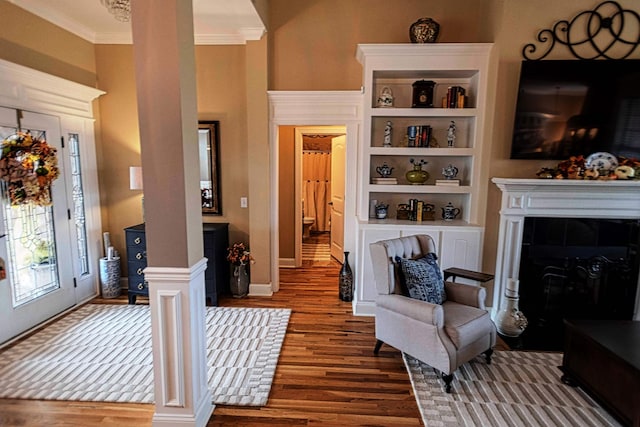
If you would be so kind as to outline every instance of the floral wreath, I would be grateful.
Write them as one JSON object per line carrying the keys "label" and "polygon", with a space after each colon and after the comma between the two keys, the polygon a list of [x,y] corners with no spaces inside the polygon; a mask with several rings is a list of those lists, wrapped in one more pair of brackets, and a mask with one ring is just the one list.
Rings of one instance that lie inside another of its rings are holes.
{"label": "floral wreath", "polygon": [[52,204],[50,189],[52,183],[59,175],[59,170],[57,166],[56,148],[52,147],[43,139],[35,138],[28,132],[18,132],[4,139],[0,147],[0,180],[5,183],[5,191],[8,196],[12,206],[28,204],[47,206]]}

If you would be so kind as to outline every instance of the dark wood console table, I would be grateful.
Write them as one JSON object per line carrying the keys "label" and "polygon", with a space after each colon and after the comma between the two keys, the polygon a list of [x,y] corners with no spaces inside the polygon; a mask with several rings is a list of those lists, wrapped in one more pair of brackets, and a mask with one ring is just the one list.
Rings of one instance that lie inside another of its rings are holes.
{"label": "dark wood console table", "polygon": [[562,368],[564,374],[561,380],[570,385],[578,385],[592,396],[625,425],[640,427],[640,321],[602,320],[565,320],[565,349]]}

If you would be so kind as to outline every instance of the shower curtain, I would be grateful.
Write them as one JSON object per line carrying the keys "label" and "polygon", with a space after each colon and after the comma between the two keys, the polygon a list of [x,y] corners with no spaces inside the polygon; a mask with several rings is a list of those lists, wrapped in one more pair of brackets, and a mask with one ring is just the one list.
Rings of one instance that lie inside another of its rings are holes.
{"label": "shower curtain", "polygon": [[331,154],[328,152],[314,151],[304,151],[302,157],[302,173],[303,179],[302,192],[304,216],[316,218],[315,222],[311,228],[314,231],[330,231],[330,207],[329,205],[331,193],[330,188],[331,164]]}

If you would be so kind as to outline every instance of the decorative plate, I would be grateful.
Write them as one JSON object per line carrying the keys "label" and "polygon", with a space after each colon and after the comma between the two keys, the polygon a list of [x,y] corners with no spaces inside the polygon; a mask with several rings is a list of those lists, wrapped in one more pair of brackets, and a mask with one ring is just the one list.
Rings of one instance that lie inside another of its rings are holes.
{"label": "decorative plate", "polygon": [[617,158],[613,155],[607,152],[597,152],[588,156],[585,163],[585,167],[589,169],[596,169],[600,171],[604,170],[609,172],[614,170],[618,166],[618,162]]}

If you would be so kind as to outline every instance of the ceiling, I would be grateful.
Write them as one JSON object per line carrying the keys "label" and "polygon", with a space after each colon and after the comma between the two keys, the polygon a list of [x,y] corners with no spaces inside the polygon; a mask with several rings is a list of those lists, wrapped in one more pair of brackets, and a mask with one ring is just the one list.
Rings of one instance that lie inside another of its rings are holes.
{"label": "ceiling", "polygon": [[[132,44],[131,22],[124,23],[116,20],[98,0],[7,0],[12,3],[95,44]],[[230,44],[245,44],[247,40],[260,40],[266,29],[251,0],[193,0],[194,22],[194,36],[196,44],[205,45]]]}

